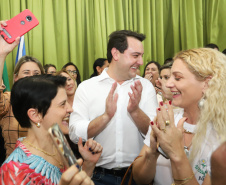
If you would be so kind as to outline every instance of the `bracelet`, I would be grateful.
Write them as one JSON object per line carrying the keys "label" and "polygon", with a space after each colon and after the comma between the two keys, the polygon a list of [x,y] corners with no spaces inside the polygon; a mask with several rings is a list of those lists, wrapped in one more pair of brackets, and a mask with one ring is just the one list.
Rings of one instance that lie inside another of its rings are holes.
{"label": "bracelet", "polygon": [[174,181],[183,181],[190,180],[194,175],[194,174],[193,172],[191,176],[184,179],[174,179]]}
{"label": "bracelet", "polygon": [[[171,184],[173,185],[181,185],[185,184],[190,180],[193,178],[194,174],[193,172],[191,176],[184,179],[174,179],[174,183]],[[175,183],[175,181],[184,181],[182,183],[178,184]]]}

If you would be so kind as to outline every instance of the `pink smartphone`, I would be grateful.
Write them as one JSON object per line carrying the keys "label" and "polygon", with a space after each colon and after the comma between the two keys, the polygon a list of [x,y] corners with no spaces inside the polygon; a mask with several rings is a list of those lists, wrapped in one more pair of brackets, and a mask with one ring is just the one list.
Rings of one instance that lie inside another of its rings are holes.
{"label": "pink smartphone", "polygon": [[1,26],[3,29],[4,30],[0,30],[0,33],[4,40],[9,43],[13,43],[18,36],[20,36],[20,37],[32,29],[39,24],[39,22],[35,16],[34,16],[30,10],[26,9],[11,19],[6,22],[7,24],[7,26],[5,26],[1,25]]}

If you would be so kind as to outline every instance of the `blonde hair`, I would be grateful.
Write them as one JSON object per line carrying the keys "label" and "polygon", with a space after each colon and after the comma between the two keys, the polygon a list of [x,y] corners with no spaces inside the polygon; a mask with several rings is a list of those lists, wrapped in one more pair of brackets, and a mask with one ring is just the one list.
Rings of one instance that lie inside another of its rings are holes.
{"label": "blonde hair", "polygon": [[44,69],[40,61],[34,57],[25,55],[26,56],[21,57],[17,63],[14,70],[14,75],[17,76],[18,76],[19,71],[22,65],[27,62],[33,62],[37,64],[41,72],[41,74],[44,74]]}
{"label": "blonde hair", "polygon": [[189,69],[195,76],[198,81],[203,81],[209,78],[208,87],[203,96],[205,100],[204,105],[200,110],[200,115],[199,119],[197,123],[197,131],[193,138],[192,143],[192,149],[191,154],[189,158],[192,163],[195,157],[195,156],[199,154],[201,147],[201,145],[205,142],[205,138],[208,124],[211,123],[216,132],[219,137],[217,139],[221,142],[225,141],[226,137],[226,91],[226,56],[220,52],[216,50],[207,48],[201,48],[197,49],[192,49],[184,51],[179,52],[173,59],[181,59],[185,63],[186,63]]}

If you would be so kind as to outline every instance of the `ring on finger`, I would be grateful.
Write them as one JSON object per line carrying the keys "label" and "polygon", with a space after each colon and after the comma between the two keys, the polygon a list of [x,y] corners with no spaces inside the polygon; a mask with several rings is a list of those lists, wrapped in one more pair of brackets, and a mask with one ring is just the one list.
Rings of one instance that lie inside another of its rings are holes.
{"label": "ring on finger", "polygon": [[170,125],[170,121],[168,120],[165,121],[165,126],[169,126]]}
{"label": "ring on finger", "polygon": [[160,129],[162,128],[159,129],[164,132],[165,133],[166,133],[166,129],[164,128]]}

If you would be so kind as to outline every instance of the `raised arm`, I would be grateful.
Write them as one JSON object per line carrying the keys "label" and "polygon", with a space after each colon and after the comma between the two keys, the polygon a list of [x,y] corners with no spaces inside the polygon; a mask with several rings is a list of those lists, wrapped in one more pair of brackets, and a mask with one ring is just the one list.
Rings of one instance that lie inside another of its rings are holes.
{"label": "raised arm", "polygon": [[149,184],[153,182],[155,176],[157,160],[159,156],[159,154],[156,149],[157,147],[157,143],[156,138],[153,133],[153,132],[149,130],[148,135],[147,133],[146,139],[150,137],[150,147],[145,144],[144,145],[139,155],[140,157],[135,160],[132,169],[133,177],[137,184]]}
{"label": "raised arm", "polygon": [[[152,124],[152,128],[163,151],[169,156],[171,164],[172,173],[175,185],[176,184],[181,184],[183,183],[187,185],[198,185],[199,183],[195,177],[195,172],[193,172],[192,168],[188,159],[184,151],[184,149],[182,133],[183,124],[186,119],[185,117],[181,119],[176,128],[174,121],[174,115],[172,106],[168,102],[165,104],[160,105],[160,109],[157,112],[158,128],[156,124]],[[211,184],[210,180],[210,176],[207,173],[202,184],[205,185],[209,185]],[[168,125],[164,122],[169,121]]]}
{"label": "raised arm", "polygon": [[117,86],[116,82],[111,85],[108,92],[108,88],[104,89],[101,93],[101,97],[96,98],[98,99],[90,98],[90,96],[100,96],[99,92],[94,91],[94,95],[90,87],[88,91],[87,88],[90,84],[85,82],[83,82],[78,88],[75,95],[73,106],[74,110],[70,116],[69,127],[69,135],[71,140],[75,143],[77,143],[79,137],[82,137],[85,141],[96,136],[97,135],[106,128],[107,125],[115,114],[117,108],[117,104],[118,94],[114,93]]}
{"label": "raised arm", "polygon": [[115,89],[116,91],[117,84],[118,83],[114,82],[110,91],[107,97],[106,101],[106,105],[104,114],[103,114],[95,119],[91,121],[88,127],[88,138],[90,138],[94,137],[100,133],[100,132],[104,130],[110,120],[111,120],[115,113],[117,109],[117,105],[118,95],[116,92],[114,95]]}
{"label": "raised arm", "polygon": [[[138,80],[134,82],[134,85],[131,85],[132,93],[128,93],[130,98],[127,109],[135,123],[138,129],[145,135],[147,134],[148,129],[150,121],[150,118],[140,109],[139,105],[141,98],[142,90],[143,88],[141,82]],[[153,100],[153,102],[145,102],[148,103],[152,103],[153,107],[153,111],[154,109],[155,111],[156,107]],[[152,95],[148,95],[146,96],[150,96]]]}
{"label": "raised arm", "polygon": [[[3,91],[5,88],[2,84],[2,79],[4,64],[6,57],[14,48],[18,45],[19,41],[20,38],[18,37],[15,42],[11,43],[13,44],[8,44],[0,35],[0,116],[4,116],[8,111],[10,104],[10,97],[9,92],[3,93]],[[2,25],[6,26],[7,25],[5,21],[0,21],[0,30],[2,30],[1,24]]]}
{"label": "raised arm", "polygon": [[[19,37],[17,38],[16,39],[12,44],[8,44],[0,35],[0,82],[2,82],[2,77],[4,64],[6,57],[19,43],[20,38]],[[2,30],[1,24],[2,25],[7,26],[6,21],[0,21],[0,30]]]}

